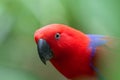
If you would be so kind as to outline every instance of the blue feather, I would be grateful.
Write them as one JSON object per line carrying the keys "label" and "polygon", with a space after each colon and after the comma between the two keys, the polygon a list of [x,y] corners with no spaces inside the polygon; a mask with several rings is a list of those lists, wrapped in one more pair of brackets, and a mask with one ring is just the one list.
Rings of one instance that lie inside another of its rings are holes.
{"label": "blue feather", "polygon": [[99,69],[94,66],[92,62],[92,58],[94,57],[95,53],[97,47],[105,44],[108,42],[106,39],[102,39],[106,37],[102,35],[97,35],[89,34],[87,35],[90,39],[90,43],[89,48],[93,49],[92,50],[91,55],[91,61],[90,66],[95,70],[98,75],[98,76],[100,79],[101,80],[105,80],[105,79],[101,73],[100,73]]}
{"label": "blue feather", "polygon": [[88,36],[90,39],[91,40],[90,45],[91,47],[95,47],[103,45],[107,43],[107,41],[108,40],[102,39],[106,37],[102,35],[98,35],[88,34]]}

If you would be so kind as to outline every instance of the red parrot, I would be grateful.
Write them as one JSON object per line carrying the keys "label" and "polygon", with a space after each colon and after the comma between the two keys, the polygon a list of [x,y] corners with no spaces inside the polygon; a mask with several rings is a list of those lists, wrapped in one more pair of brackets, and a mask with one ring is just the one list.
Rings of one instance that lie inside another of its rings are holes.
{"label": "red parrot", "polygon": [[[45,65],[47,60],[48,61],[49,60],[57,70],[61,73],[67,78],[73,80],[79,80],[76,78],[83,77],[96,77],[97,74],[100,74],[98,69],[95,67],[94,62],[94,57],[98,48],[99,47],[108,43],[108,38],[107,40],[106,36],[101,35],[85,34],[80,31],[66,25],[60,24],[52,24],[45,26],[37,30],[34,35],[35,40],[37,44],[37,47],[40,59]],[[94,80],[92,79],[87,79],[90,80]]]}

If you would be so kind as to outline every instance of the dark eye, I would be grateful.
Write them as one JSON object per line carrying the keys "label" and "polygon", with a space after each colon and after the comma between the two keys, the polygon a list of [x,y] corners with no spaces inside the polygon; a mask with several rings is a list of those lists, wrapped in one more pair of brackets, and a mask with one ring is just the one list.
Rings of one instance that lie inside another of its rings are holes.
{"label": "dark eye", "polygon": [[55,39],[59,39],[60,37],[60,33],[56,33],[55,35]]}

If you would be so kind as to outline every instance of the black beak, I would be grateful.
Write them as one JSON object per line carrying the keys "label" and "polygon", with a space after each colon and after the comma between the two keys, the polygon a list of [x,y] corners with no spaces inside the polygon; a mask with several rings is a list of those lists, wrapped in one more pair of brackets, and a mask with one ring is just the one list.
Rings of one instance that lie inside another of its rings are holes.
{"label": "black beak", "polygon": [[50,48],[50,47],[46,41],[47,40],[41,39],[39,39],[37,46],[38,51],[39,55],[40,58],[43,63],[46,64],[46,61],[51,59],[53,56],[52,52]]}

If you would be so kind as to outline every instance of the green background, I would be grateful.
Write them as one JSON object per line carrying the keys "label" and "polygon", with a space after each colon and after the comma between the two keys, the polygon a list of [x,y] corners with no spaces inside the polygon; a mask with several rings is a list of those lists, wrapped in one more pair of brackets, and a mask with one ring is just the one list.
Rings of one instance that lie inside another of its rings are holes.
{"label": "green background", "polygon": [[[38,56],[35,42],[33,37],[35,30],[45,25],[53,23],[60,23],[65,24],[80,30],[85,33],[98,34],[108,35],[118,37],[120,37],[120,1],[118,0],[0,0],[0,80],[65,80],[65,78],[48,62],[47,66],[43,65]],[[115,65],[111,68],[110,69],[109,80],[119,80],[120,78],[120,69],[119,49],[112,52],[117,53],[117,55],[114,55],[113,65]]]}

